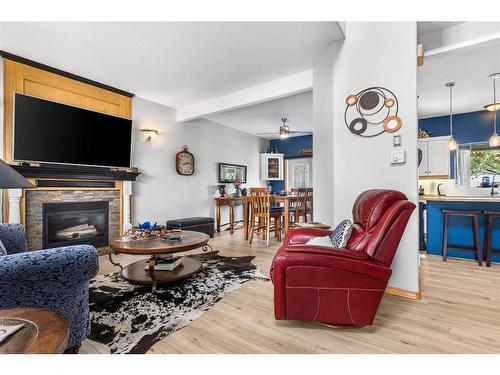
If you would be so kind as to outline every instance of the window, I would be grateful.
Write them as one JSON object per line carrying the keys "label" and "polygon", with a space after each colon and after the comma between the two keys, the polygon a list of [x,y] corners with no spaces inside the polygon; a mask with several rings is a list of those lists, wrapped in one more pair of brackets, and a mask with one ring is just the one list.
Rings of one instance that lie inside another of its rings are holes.
{"label": "window", "polygon": [[479,143],[481,144],[471,144],[459,145],[456,158],[457,158],[457,184],[464,187],[491,187],[494,172],[495,173],[500,173],[500,147],[492,148],[487,144]]}

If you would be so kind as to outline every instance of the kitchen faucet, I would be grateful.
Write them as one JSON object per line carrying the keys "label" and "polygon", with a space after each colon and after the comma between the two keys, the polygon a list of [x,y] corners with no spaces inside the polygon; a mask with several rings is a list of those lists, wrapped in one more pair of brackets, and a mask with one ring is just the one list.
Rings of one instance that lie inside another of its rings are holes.
{"label": "kitchen faucet", "polygon": [[441,191],[440,188],[443,184],[444,183],[439,183],[437,187],[437,190],[438,196],[444,196]]}
{"label": "kitchen faucet", "polygon": [[496,194],[498,194],[498,192],[495,192],[495,177],[500,173],[494,173],[493,176],[491,186],[491,190],[490,195],[493,196]]}

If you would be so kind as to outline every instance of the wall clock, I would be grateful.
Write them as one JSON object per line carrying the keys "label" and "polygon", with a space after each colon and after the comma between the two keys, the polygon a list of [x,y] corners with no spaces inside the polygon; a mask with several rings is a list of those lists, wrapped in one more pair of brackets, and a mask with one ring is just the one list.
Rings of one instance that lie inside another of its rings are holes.
{"label": "wall clock", "polygon": [[176,155],[176,169],[178,174],[183,175],[189,176],[194,174],[194,155],[188,151],[188,145],[183,146],[183,151],[178,152]]}

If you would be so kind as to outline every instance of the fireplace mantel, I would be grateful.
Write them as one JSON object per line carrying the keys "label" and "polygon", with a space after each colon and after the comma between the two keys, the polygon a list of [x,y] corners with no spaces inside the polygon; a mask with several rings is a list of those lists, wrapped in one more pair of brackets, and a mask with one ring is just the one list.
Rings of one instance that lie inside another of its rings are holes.
{"label": "fireplace mantel", "polygon": [[110,200],[110,214],[116,212],[113,221],[109,223],[115,228],[109,233],[113,238],[119,236],[132,227],[131,220],[131,209],[132,181],[95,179],[87,178],[86,180],[53,178],[27,178],[35,187],[24,189],[8,189],[8,201],[9,205],[8,218],[8,223],[21,223],[26,227],[30,250],[40,249],[41,239],[42,221],[41,210],[43,203],[56,202],[82,202],[100,200]]}
{"label": "fireplace mantel", "polygon": [[43,164],[39,166],[21,165],[12,165],[13,168],[22,175],[27,178],[61,179],[92,180],[132,181],[135,181],[140,174],[140,172],[122,170],[100,167],[78,166],[69,165]]}

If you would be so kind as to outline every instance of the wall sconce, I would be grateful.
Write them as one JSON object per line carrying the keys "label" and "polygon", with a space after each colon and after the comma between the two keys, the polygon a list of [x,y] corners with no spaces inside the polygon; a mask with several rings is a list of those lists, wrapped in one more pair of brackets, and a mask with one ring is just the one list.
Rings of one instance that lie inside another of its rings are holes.
{"label": "wall sconce", "polygon": [[141,132],[145,134],[146,138],[147,141],[151,141],[152,137],[158,135],[158,131],[154,129],[142,129]]}

